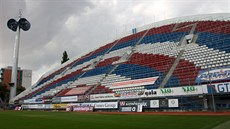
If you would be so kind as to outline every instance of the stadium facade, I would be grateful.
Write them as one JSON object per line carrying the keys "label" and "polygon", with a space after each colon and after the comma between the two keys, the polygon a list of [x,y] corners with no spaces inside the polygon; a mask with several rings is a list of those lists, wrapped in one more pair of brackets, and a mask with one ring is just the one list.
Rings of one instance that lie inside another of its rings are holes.
{"label": "stadium facade", "polygon": [[223,110],[228,110],[230,106],[230,14],[209,14],[183,17],[166,20],[133,29],[111,42],[82,56],[74,58],[53,70],[46,73],[40,78],[38,82],[16,97],[11,101],[21,104],[24,109],[62,109],[76,107],[72,110],[80,110],[84,108],[98,110],[143,111],[170,110]]}

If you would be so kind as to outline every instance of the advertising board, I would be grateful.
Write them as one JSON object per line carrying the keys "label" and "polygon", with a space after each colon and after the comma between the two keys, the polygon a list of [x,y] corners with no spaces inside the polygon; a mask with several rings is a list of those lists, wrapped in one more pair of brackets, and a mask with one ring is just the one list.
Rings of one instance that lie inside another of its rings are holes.
{"label": "advertising board", "polygon": [[137,112],[137,106],[127,106],[123,107],[121,107],[118,109],[122,112]]}
{"label": "advertising board", "polygon": [[90,95],[90,100],[93,101],[106,100],[113,100],[117,99],[114,94],[115,93],[110,93],[106,94],[94,94]]}
{"label": "advertising board", "polygon": [[118,108],[118,102],[102,102],[100,103],[95,103],[94,108],[97,109],[114,109]]}
{"label": "advertising board", "polygon": [[200,83],[213,81],[228,80],[230,79],[230,67],[226,67],[224,68],[219,68],[213,69],[203,70],[199,71],[199,73],[196,79],[196,83]]}
{"label": "advertising board", "polygon": [[154,84],[155,82],[158,78],[158,76],[156,77],[145,78],[139,79],[126,81],[118,82],[113,83],[111,87],[110,87],[111,89],[116,88],[120,88],[131,87],[138,86],[147,85]]}
{"label": "advertising board", "polygon": [[221,94],[226,93],[230,93],[230,82],[225,82],[221,83],[218,83],[207,85],[208,91],[209,94],[216,93]]}
{"label": "advertising board", "polygon": [[65,97],[61,97],[61,102],[77,102],[78,101],[78,97],[76,96],[67,96]]}
{"label": "advertising board", "polygon": [[207,87],[206,85],[202,85],[200,86],[185,86],[181,87],[165,88],[159,89],[145,90],[144,95],[146,97],[154,97],[171,96],[181,96],[192,95],[207,94],[208,90],[207,92]]}
{"label": "advertising board", "polygon": [[92,112],[94,108],[93,106],[73,106],[72,109],[73,107],[73,111],[82,112]]}
{"label": "advertising board", "polygon": [[130,106],[135,106],[142,105],[144,109],[145,108],[150,108],[150,101],[148,100],[144,100],[146,101],[121,101],[119,102],[119,106],[122,107],[127,106],[125,107]]}
{"label": "advertising board", "polygon": [[179,104],[178,99],[169,99],[168,102],[168,106],[171,107],[179,107]]}

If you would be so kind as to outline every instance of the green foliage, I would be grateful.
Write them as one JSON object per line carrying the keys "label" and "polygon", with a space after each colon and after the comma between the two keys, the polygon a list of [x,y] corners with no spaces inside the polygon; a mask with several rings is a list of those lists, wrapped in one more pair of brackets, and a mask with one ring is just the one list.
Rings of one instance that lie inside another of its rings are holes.
{"label": "green foliage", "polygon": [[26,89],[22,86],[18,86],[17,88],[16,95],[17,95],[24,91]]}
{"label": "green foliage", "polygon": [[193,115],[189,116],[177,115],[179,116],[173,115],[153,115],[147,114],[149,115],[138,114],[134,115],[122,114],[124,115],[118,114],[102,114],[88,113],[66,112],[52,112],[30,111],[0,111],[0,124],[2,129],[210,129],[223,123],[230,120],[230,116],[218,116],[220,115],[213,116],[207,115],[209,116],[197,116]]}
{"label": "green foliage", "polygon": [[62,59],[61,64],[62,64],[69,60],[68,55],[66,51],[65,52],[64,50]]}
{"label": "green foliage", "polygon": [[[0,83],[0,96],[1,100],[5,103],[8,103],[9,99],[10,90],[9,90],[5,87],[7,86],[2,83]],[[16,95],[17,95],[24,91],[26,89],[24,87],[20,86],[18,86],[16,91]]]}
{"label": "green foliage", "polygon": [[3,83],[0,83],[0,97],[4,103],[7,102],[8,102],[9,98],[9,92],[10,92]]}

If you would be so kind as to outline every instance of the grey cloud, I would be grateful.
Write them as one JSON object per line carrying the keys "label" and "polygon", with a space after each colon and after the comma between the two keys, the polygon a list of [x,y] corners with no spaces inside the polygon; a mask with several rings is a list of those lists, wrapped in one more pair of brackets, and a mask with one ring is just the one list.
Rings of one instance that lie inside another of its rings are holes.
{"label": "grey cloud", "polygon": [[[121,33],[126,30],[130,30],[134,25],[139,26],[144,23],[143,19],[151,20],[154,14],[157,15],[161,15],[165,12],[166,18],[170,18],[195,14],[215,12],[224,12],[228,11],[227,0],[203,0],[201,3],[200,0],[191,0],[187,1],[179,0],[165,0],[163,5],[165,10],[156,12],[152,12],[152,8],[155,6],[152,0],[130,0],[124,1],[120,0],[114,1],[109,1],[104,0],[98,1],[88,0],[90,1],[82,0],[56,0],[52,1],[40,0],[37,1],[33,0],[0,0],[0,67],[12,64],[13,49],[15,33],[11,31],[6,27],[6,23],[9,18],[16,18],[19,9],[23,9],[23,14],[32,24],[31,29],[27,32],[21,32],[20,56],[19,65],[23,68],[33,69],[34,83],[42,73],[46,72],[59,63],[64,50],[66,50],[71,58],[80,54],[88,52],[101,45],[107,42],[104,42],[116,36],[116,33]],[[134,6],[142,4],[144,8],[137,13],[133,12]],[[73,26],[67,25],[65,24],[71,16]],[[156,16],[156,20],[162,20],[160,16]],[[146,11],[151,13],[150,14],[145,14]],[[154,1],[158,3],[163,1]]]}

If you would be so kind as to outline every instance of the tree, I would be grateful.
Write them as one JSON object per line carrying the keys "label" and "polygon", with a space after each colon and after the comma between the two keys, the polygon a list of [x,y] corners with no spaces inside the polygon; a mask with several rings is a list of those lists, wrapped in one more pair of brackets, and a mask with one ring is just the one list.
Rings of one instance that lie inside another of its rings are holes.
{"label": "tree", "polygon": [[[0,83],[0,103],[7,103],[9,100],[10,90],[8,89],[7,88],[5,84],[4,83]],[[26,89],[22,86],[17,86],[16,93],[17,95],[24,91]]]}
{"label": "tree", "polygon": [[5,87],[7,86],[2,83],[0,83],[0,97],[3,103],[4,103],[8,102],[9,98],[9,95],[10,91]]}
{"label": "tree", "polygon": [[62,59],[61,64],[62,64],[69,60],[68,55],[66,51],[65,52],[64,50]]}
{"label": "tree", "polygon": [[22,86],[18,86],[16,92],[17,95],[24,91],[26,89]]}

